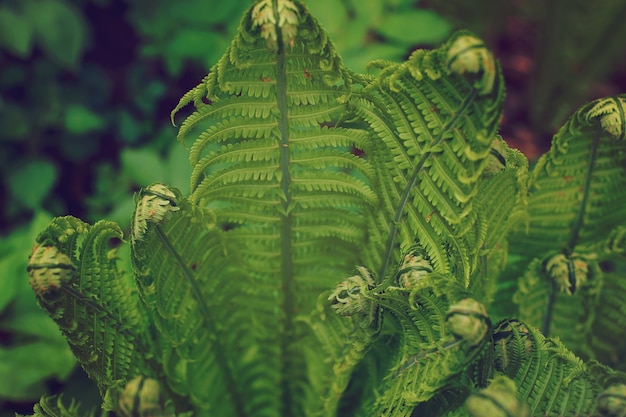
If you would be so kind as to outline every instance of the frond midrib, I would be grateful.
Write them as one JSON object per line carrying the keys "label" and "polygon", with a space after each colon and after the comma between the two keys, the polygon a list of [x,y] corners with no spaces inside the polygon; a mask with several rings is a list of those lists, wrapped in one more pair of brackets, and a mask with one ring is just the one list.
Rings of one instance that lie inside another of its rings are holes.
{"label": "frond midrib", "polygon": [[279,24],[280,18],[278,11],[278,0],[273,0],[272,5],[276,24],[275,29],[277,36],[276,67],[276,96],[278,111],[278,131],[280,135],[279,168],[281,173],[280,188],[282,192],[281,212],[280,216],[282,220],[281,231],[281,267],[282,307],[284,320],[283,331],[279,342],[281,361],[281,402],[283,415],[288,415],[293,408],[290,383],[288,376],[291,372],[290,344],[294,337],[295,327],[294,323],[295,307],[294,302],[292,246],[292,219],[290,213],[292,198],[290,189],[291,175],[289,168],[291,157],[289,147],[289,121],[288,94],[286,52],[286,47]]}
{"label": "frond midrib", "polygon": [[600,125],[595,130],[588,159],[588,164],[583,183],[582,197],[574,224],[571,230],[571,234],[567,246],[567,250],[571,252],[575,247],[578,241],[580,232],[583,226],[591,189],[592,178],[594,174],[595,163],[597,156],[601,135]]}
{"label": "frond midrib", "polygon": [[[426,161],[432,153],[425,151],[420,157],[413,170],[409,178],[403,191],[394,214],[389,237],[385,245],[385,254],[383,258],[383,264],[380,272],[378,276],[382,279],[386,276],[387,270],[392,259],[395,242],[398,231],[398,227],[406,206],[411,196],[411,191],[415,186]],[[477,96],[477,91],[473,90],[471,94],[466,98],[459,109],[451,120],[447,124],[443,126],[441,131],[430,147],[436,147],[444,140],[445,133],[452,129],[456,123],[465,113]]]}

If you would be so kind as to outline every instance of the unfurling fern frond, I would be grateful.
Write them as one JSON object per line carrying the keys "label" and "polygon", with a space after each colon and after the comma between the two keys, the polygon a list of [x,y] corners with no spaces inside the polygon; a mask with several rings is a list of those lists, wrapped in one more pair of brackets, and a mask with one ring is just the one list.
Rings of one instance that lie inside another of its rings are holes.
{"label": "unfurling fern frond", "polygon": [[158,381],[154,379],[138,376],[129,381],[124,387],[120,395],[118,406],[121,417],[175,417],[172,413],[165,410],[165,404],[162,391]]}
{"label": "unfurling fern frond", "polygon": [[328,298],[331,304],[331,308],[338,314],[344,316],[350,316],[359,315],[368,317],[366,325],[370,325],[373,319],[371,312],[376,308],[375,302],[369,292],[374,289],[375,283],[369,271],[363,267],[357,267],[359,274],[350,277],[338,284],[337,288],[332,292]]}
{"label": "unfurling fern frond", "polygon": [[27,416],[18,416],[21,417],[90,417],[99,416],[104,417],[105,413],[96,414],[94,411],[86,413],[80,409],[80,404],[72,401],[69,407],[62,403],[62,398],[50,396],[51,397],[42,397],[39,402],[40,403],[35,404],[33,409],[34,414]]}
{"label": "unfurling fern frond", "polygon": [[[550,152],[542,157],[534,168],[529,182],[528,225],[516,229],[509,239],[512,253],[523,256],[518,263],[529,265],[521,280],[515,300],[520,303],[521,319],[542,329],[545,334],[559,336],[566,345],[585,358],[596,358],[595,346],[607,346],[607,340],[616,340],[626,335],[623,329],[613,336],[603,330],[614,318],[613,313],[602,307],[608,303],[614,306],[614,295],[602,290],[607,279],[612,279],[606,265],[617,267],[622,264],[621,234],[626,222],[626,142],[624,136],[626,96],[620,95],[594,101],[580,108],[555,136]],[[505,274],[509,281],[520,276],[510,272]],[[618,352],[624,347],[623,342],[611,350]],[[615,285],[606,283],[616,289]]]}
{"label": "unfurling fern frond", "polygon": [[530,407],[530,415],[579,416],[590,415],[595,408],[598,395],[614,381],[624,381],[624,375],[610,375],[617,373],[597,364],[585,363],[565,347],[558,339],[546,338],[537,330],[516,320],[506,320],[497,324],[493,335],[495,351],[494,358],[495,370],[514,380],[517,387],[517,398],[525,400]]}
{"label": "unfurling fern frond", "polygon": [[588,246],[605,240],[609,232],[616,226],[623,226],[626,218],[626,191],[623,186],[626,175],[626,157],[624,135],[624,127],[626,123],[626,95],[598,99],[585,105],[572,115],[555,136],[549,153],[540,158],[532,172],[529,187],[529,216],[531,220],[526,234],[522,228],[518,230],[512,241],[514,252],[537,258],[548,251],[559,250],[565,254],[576,252],[576,246]]}
{"label": "unfurling fern frond", "polygon": [[476,265],[478,253],[484,238],[472,203],[477,193],[481,178],[489,163],[489,156],[500,114],[503,95],[502,81],[497,64],[482,42],[468,33],[459,33],[437,50],[415,52],[405,64],[384,64],[377,78],[363,78],[364,91],[352,94],[351,103],[355,113],[368,123],[371,133],[378,141],[370,156],[378,169],[377,178],[382,208],[372,226],[372,235],[388,237],[371,249],[369,263],[375,268],[380,279],[386,279],[388,266],[400,260],[400,253],[417,241],[426,251],[435,271],[454,274],[464,286],[469,285],[469,278]]}
{"label": "unfurling fern frond", "polygon": [[409,290],[418,285],[420,280],[426,277],[433,272],[433,266],[425,250],[419,245],[415,245],[410,248],[404,256],[397,274],[398,285]]}
{"label": "unfurling fern frond", "polygon": [[622,384],[617,384],[609,387],[600,394],[597,399],[596,409],[599,416],[607,416],[624,417],[626,414],[626,385]]}
{"label": "unfurling fern frond", "polygon": [[[147,224],[146,239],[137,240],[132,248],[133,263],[141,298],[154,318],[160,350],[153,354],[161,365],[170,391],[187,400],[186,408],[192,406],[199,415],[210,411],[222,415],[244,416],[249,415],[263,415],[278,407],[275,386],[280,378],[276,368],[266,365],[270,353],[258,346],[267,346],[258,339],[266,336],[259,332],[256,321],[271,313],[263,310],[270,307],[254,287],[248,275],[238,267],[240,263],[237,249],[228,243],[223,231],[215,225],[215,216],[210,210],[196,206],[187,199],[176,199],[176,209],[166,222]],[[143,211],[142,198],[139,198],[136,211]],[[177,412],[185,410],[185,404],[176,403]],[[179,195],[178,191],[168,188],[168,194]],[[237,360],[230,357],[235,351],[238,355]],[[253,310],[258,316],[249,314]]]}
{"label": "unfurling fern frond", "polygon": [[476,346],[485,339],[491,327],[491,323],[484,305],[473,299],[469,298],[465,298],[450,306],[447,313],[446,320],[452,334],[464,341],[471,347]]}
{"label": "unfurling fern frond", "polygon": [[159,224],[168,220],[172,213],[178,210],[177,201],[181,198],[180,193],[177,195],[166,185],[157,183],[143,189],[139,193],[136,197],[136,208],[132,223],[132,228],[131,241],[134,246],[140,240],[144,239],[147,231],[149,223]]}
{"label": "unfurling fern frond", "polygon": [[525,402],[520,401],[517,396],[517,389],[515,383],[507,377],[500,375],[494,378],[486,388],[472,394],[466,399],[465,406],[471,417],[530,417],[528,407]]}
{"label": "unfurling fern frond", "polygon": [[109,247],[110,239],[121,239],[122,233],[116,224],[104,220],[92,226],[72,217],[57,218],[39,235],[28,267],[33,287],[38,297],[38,302],[55,321],[67,339],[74,354],[87,373],[97,384],[102,395],[117,380],[125,380],[144,371],[148,358],[145,353],[152,351],[147,318],[140,308],[138,297],[129,278],[122,275],[116,264],[116,250]]}
{"label": "unfurling fern frond", "polygon": [[[468,368],[470,361],[480,355],[486,345],[485,341],[490,328],[489,320],[483,306],[475,301],[464,297],[465,291],[453,278],[434,273],[421,279],[418,286],[410,292],[398,287],[389,287],[378,293],[375,288],[371,293],[380,305],[386,317],[382,334],[396,328],[401,336],[397,342],[398,346],[386,370],[386,377],[377,382],[370,382],[368,389],[377,394],[374,401],[364,401],[360,412],[354,415],[366,415],[410,416],[415,407],[425,403],[450,384]],[[385,345],[391,341],[382,337],[371,346],[373,353],[386,349]]]}
{"label": "unfurling fern frond", "polygon": [[29,260],[27,268],[30,277],[29,282],[34,292],[40,297],[48,292],[52,292],[60,288],[64,284],[69,283],[76,268],[71,262],[70,257],[60,251],[56,246],[41,246],[37,245],[33,248],[33,252]]}

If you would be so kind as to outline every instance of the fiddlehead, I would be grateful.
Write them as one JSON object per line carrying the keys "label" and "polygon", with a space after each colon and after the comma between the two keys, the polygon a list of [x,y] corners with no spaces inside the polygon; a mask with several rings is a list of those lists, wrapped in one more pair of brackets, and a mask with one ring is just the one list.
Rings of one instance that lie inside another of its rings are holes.
{"label": "fiddlehead", "polygon": [[433,272],[433,266],[425,250],[419,245],[415,245],[409,249],[403,258],[399,269],[397,273],[397,280],[400,287],[410,289],[418,285],[420,280],[426,277]]}
{"label": "fiddlehead", "polygon": [[548,258],[545,261],[545,268],[549,278],[553,280],[557,288],[562,292],[571,295],[589,279],[590,271],[589,263],[597,257],[593,254],[585,255],[583,254],[573,253],[569,255],[558,254]]}
{"label": "fiddlehead", "polygon": [[122,417],[176,417],[172,413],[165,411],[165,405],[162,391],[159,382],[154,379],[138,376],[127,382],[122,391],[119,398],[118,409]]}
{"label": "fiddlehead", "polygon": [[[589,363],[585,363],[571,352],[557,339],[545,338],[539,331],[516,320],[506,320],[497,324],[493,335],[494,343],[494,356],[495,370],[511,378],[517,386],[518,391],[517,398],[525,398],[530,410],[530,415],[564,415],[579,416],[588,415],[594,410],[597,397],[611,378],[606,378],[606,368]],[[618,380],[624,376],[615,376]]]}
{"label": "fiddlehead", "polygon": [[598,396],[596,402],[596,410],[600,417],[622,417],[626,416],[626,385],[622,384],[617,384],[609,387]]}
{"label": "fiddlehead", "polygon": [[471,298],[465,298],[449,307],[446,317],[446,322],[449,327],[451,332],[458,338],[465,341],[471,347],[476,346],[484,340],[491,327],[491,323],[484,305]]}
{"label": "fiddlehead", "polygon": [[465,407],[468,411],[471,417],[530,417],[528,406],[517,398],[517,389],[515,383],[507,377],[503,376],[498,376],[491,380],[489,386],[481,390],[470,395],[465,402]]}
{"label": "fiddlehead", "polygon": [[163,184],[156,183],[142,189],[135,197],[136,208],[132,223],[132,228],[131,241],[134,246],[137,241],[144,239],[149,223],[158,224],[168,221],[172,213],[178,210],[177,201],[181,198],[180,193],[177,194],[173,189]]}
{"label": "fiddlehead", "polygon": [[35,245],[33,252],[29,260],[27,268],[30,277],[29,282],[35,294],[41,297],[48,292],[57,290],[64,284],[69,283],[76,268],[72,263],[70,257],[60,251],[56,246],[43,246]]}
{"label": "fiddlehead", "polygon": [[375,283],[371,274],[365,267],[357,267],[358,274],[350,277],[338,284],[336,288],[327,299],[330,301],[332,310],[338,314],[344,316],[350,316],[357,315],[366,317],[366,325],[371,325],[374,320],[374,312],[377,306],[370,292],[374,289]]}

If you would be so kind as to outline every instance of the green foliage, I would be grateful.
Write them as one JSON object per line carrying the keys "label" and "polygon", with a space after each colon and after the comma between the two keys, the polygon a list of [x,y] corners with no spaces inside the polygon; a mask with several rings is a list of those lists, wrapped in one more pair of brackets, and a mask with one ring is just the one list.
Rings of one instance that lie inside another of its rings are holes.
{"label": "green foliage", "polygon": [[10,3],[3,5],[0,9],[0,22],[2,23],[0,33],[0,43],[12,52],[22,57],[26,57],[30,54],[35,43],[44,51],[47,56],[66,68],[75,68],[83,52],[85,41],[83,21],[75,9],[63,1],[55,0],[28,0],[17,3]]}
{"label": "green foliage", "polygon": [[41,314],[40,310],[32,301],[32,291],[26,280],[22,279],[27,263],[28,258],[23,255],[32,248],[32,239],[50,220],[50,216],[39,212],[28,228],[18,229],[4,239],[0,245],[0,270],[4,271],[0,284],[0,333],[2,337],[0,348],[0,396],[14,401],[33,400],[38,398],[46,392],[45,381],[50,380],[64,381],[75,365],[75,361],[56,325],[51,319]]}
{"label": "green foliage", "polygon": [[[284,0],[258,0],[245,12],[233,41],[202,82],[183,96],[171,116],[194,104],[179,130],[178,141],[191,140],[189,194],[159,182],[137,192],[129,242],[132,275],[127,273],[114,244],[124,237],[120,225],[104,219],[91,225],[71,216],[55,218],[38,236],[27,268],[38,303],[57,323],[82,367],[97,385],[103,400],[101,409],[121,415],[200,416],[335,416],[488,415],[494,407],[506,415],[586,415],[620,407],[614,404],[626,376],[596,361],[584,362],[572,352],[596,351],[619,357],[624,349],[611,335],[616,318],[624,315],[617,303],[624,244],[624,148],[626,96],[621,95],[590,102],[574,114],[555,137],[552,150],[528,173],[528,161],[497,136],[505,89],[498,62],[480,38],[465,31],[455,33],[436,50],[416,50],[403,64],[373,60],[374,75],[348,70],[324,29],[302,4]],[[161,167],[162,159],[151,152],[127,152],[122,158],[132,176],[142,176],[142,167]],[[34,415],[76,416],[77,411],[43,399]],[[578,315],[577,305],[599,307],[604,281],[612,291],[599,315]],[[542,333],[532,326],[542,306],[547,306]],[[584,340],[593,340],[599,327],[599,343],[588,345],[575,338],[582,325]],[[546,336],[557,325],[565,342]],[[566,332],[575,333],[570,347]]]}
{"label": "green foliage", "polygon": [[219,58],[231,39],[237,28],[237,23],[243,11],[249,3],[245,1],[235,1],[213,2],[208,13],[206,7],[206,2],[199,0],[187,0],[178,2],[160,1],[138,1],[134,2],[130,15],[131,20],[135,23],[140,34],[145,37],[147,41],[144,45],[141,52],[146,56],[158,56],[163,58],[170,74],[179,75],[183,67],[184,60],[196,60],[202,62],[204,67],[213,65]]}
{"label": "green foliage", "polygon": [[333,35],[333,40],[347,67],[360,72],[364,71],[369,62],[376,59],[399,60],[406,57],[407,53],[417,45],[423,46],[428,45],[433,46],[442,42],[451,33],[451,24],[440,15],[425,9],[416,9],[413,2],[402,0],[395,1],[381,0],[369,0],[356,3],[350,1],[318,0],[308,5],[312,14],[318,18],[322,26]]}
{"label": "green foliage", "polygon": [[[514,299],[519,305],[519,311],[508,312],[543,330],[544,334],[559,336],[574,351],[585,358],[606,358],[612,365],[617,366],[624,347],[614,342],[625,336],[623,329],[615,324],[615,317],[623,312],[622,304],[616,304],[625,297],[621,273],[624,263],[624,225],[626,196],[621,185],[626,177],[626,155],[623,145],[625,132],[623,114],[626,102],[623,95],[589,103],[578,110],[555,136],[551,151],[538,160],[529,183],[530,193],[528,202],[529,222],[525,227],[517,229],[508,237],[511,250],[524,257],[517,264],[527,266]],[[521,276],[515,271],[508,274],[508,279],[517,280]],[[558,206],[551,203],[556,197],[560,201]],[[576,332],[569,331],[575,325]]]}
{"label": "green foliage", "polygon": [[[8,185],[12,196],[19,201],[23,207],[30,209],[35,209],[41,206],[44,199],[46,198],[55,182],[57,173],[55,166],[51,162],[44,160],[34,160],[14,170],[8,180]],[[23,191],[28,189],[28,194]]]}
{"label": "green foliage", "polygon": [[[171,128],[162,114],[190,74],[196,73],[215,63],[232,38],[248,1],[228,1],[211,5],[211,13],[205,13],[205,0],[177,2],[129,0],[114,2],[103,0],[35,0],[21,1],[9,0],[0,6],[0,63],[4,72],[0,82],[0,122],[3,126],[0,136],[0,163],[3,180],[0,189],[4,202],[0,226],[5,231],[29,220],[32,210],[40,207],[55,214],[71,211],[92,221],[105,217],[126,226],[133,191],[156,180],[187,189],[178,181],[173,184],[167,176],[146,181],[117,156],[127,152],[150,152],[167,162],[182,155],[169,141]],[[358,8],[359,19],[364,22],[358,36],[336,36],[341,41],[340,50],[351,50],[348,60],[353,67],[363,69],[368,58],[362,59],[366,51],[391,46],[388,41],[377,35],[372,40],[369,34],[388,24],[372,15],[379,11],[386,17],[420,14],[412,4],[378,1],[368,2],[366,8]],[[23,165],[55,158],[55,173],[41,180],[59,179],[45,199],[34,198],[33,206],[22,204],[27,195],[10,193],[11,188],[20,188],[9,181]],[[412,45],[427,42],[419,36],[406,42],[394,43],[392,55],[377,53],[370,57],[401,58]],[[433,42],[441,41],[449,31],[444,20],[433,16],[428,22],[429,33],[439,34]],[[345,16],[333,12],[325,17],[323,24],[340,30]],[[56,186],[70,181],[72,186]],[[158,119],[160,124],[148,123]],[[351,29],[348,34],[358,33]]]}
{"label": "green foliage", "polygon": [[[61,400],[61,398],[47,397],[42,397],[38,404],[34,405],[34,412],[33,416],[40,417],[70,417],[79,415],[79,405],[73,401],[68,407]],[[92,417],[96,415],[96,413],[92,412],[87,414],[81,414],[81,416]]]}

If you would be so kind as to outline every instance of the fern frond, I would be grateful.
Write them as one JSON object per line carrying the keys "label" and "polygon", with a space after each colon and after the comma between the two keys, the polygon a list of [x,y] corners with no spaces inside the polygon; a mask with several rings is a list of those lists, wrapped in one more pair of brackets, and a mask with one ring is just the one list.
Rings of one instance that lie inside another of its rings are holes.
{"label": "fern frond", "polygon": [[[145,305],[153,313],[162,351],[155,352],[172,391],[189,398],[198,413],[212,412],[222,415],[246,416],[251,415],[273,415],[278,406],[274,384],[278,383],[280,375],[277,367],[267,366],[272,357],[260,359],[269,352],[260,351],[257,346],[272,346],[258,339],[267,337],[259,332],[256,321],[263,322],[263,317],[273,317],[268,310],[272,304],[257,294],[246,273],[237,268],[237,252],[225,239],[223,233],[215,224],[213,213],[177,198],[170,202],[178,208],[166,221],[150,223],[144,237],[132,245],[136,277]],[[232,359],[233,352],[238,352],[239,360]],[[257,316],[249,315],[250,309],[254,309]],[[141,210],[141,192],[137,210]],[[180,196],[173,189],[170,194]],[[249,300],[256,297],[254,304]]]}
{"label": "fern frond", "polygon": [[530,408],[530,415],[563,416],[567,415],[576,416],[590,415],[594,410],[597,395],[605,388],[600,382],[600,380],[585,363],[568,350],[558,339],[546,339],[539,331],[520,322],[511,321],[498,324],[494,336],[496,342],[496,370],[503,373],[515,381],[518,388],[518,399],[525,400]]}
{"label": "fern frond", "polygon": [[367,218],[376,205],[378,197],[371,187],[374,170],[367,159],[357,156],[354,150],[369,151],[371,139],[364,130],[336,126],[346,117],[346,98],[351,90],[352,76],[344,67],[327,35],[301,3],[259,1],[245,13],[238,32],[230,47],[204,80],[182,99],[173,114],[192,101],[196,109],[183,123],[179,132],[179,141],[188,136],[195,138],[189,154],[192,170],[190,204],[212,209],[228,243],[238,248],[241,257],[237,265],[249,274],[250,290],[238,296],[252,300],[251,305],[267,305],[263,312],[255,312],[256,333],[271,336],[258,343],[265,348],[267,377],[259,367],[258,386],[273,386],[274,398],[267,400],[268,408],[284,415],[303,415],[306,401],[316,389],[307,380],[327,378],[322,363],[303,365],[306,357],[324,361],[318,354],[311,329],[296,323],[315,309],[317,295],[332,287],[361,260],[361,254],[367,242]]}
{"label": "fern frond", "polygon": [[476,264],[471,255],[475,243],[469,230],[476,230],[476,216],[472,202],[477,193],[481,175],[485,169],[498,121],[502,99],[502,82],[497,65],[490,53],[478,39],[465,33],[458,33],[437,51],[416,51],[405,64],[385,67],[374,82],[365,81],[366,85],[361,94],[353,93],[352,106],[356,114],[367,122],[379,145],[370,155],[374,165],[380,169],[377,174],[383,207],[379,215],[385,219],[374,222],[386,228],[379,234],[389,236],[385,244],[375,249],[372,258],[377,263],[377,275],[384,280],[389,263],[398,262],[400,252],[417,241],[425,248],[437,271],[445,274],[452,271],[466,287],[469,283],[469,278]]}
{"label": "fern frond", "polygon": [[[29,264],[30,281],[39,285],[35,289],[39,304],[53,319],[66,337],[74,354],[87,373],[97,384],[102,395],[115,381],[127,379],[139,374],[151,373],[145,353],[153,351],[149,333],[149,324],[140,307],[137,293],[128,277],[124,277],[116,266],[116,250],[109,247],[110,239],[122,239],[122,232],[116,223],[101,221],[92,226],[70,216],[54,219],[48,227],[37,237],[33,255]],[[67,278],[59,281],[42,280],[48,272],[64,267],[70,267]],[[47,260],[39,255],[41,250],[56,253],[70,265]]]}
{"label": "fern frond", "polygon": [[588,333],[588,342],[593,353],[588,357],[595,357],[610,366],[617,367],[623,362],[623,353],[626,346],[625,340],[626,334],[626,329],[620,325],[626,306],[624,302],[626,298],[626,285],[623,272],[607,270],[603,272],[601,279],[602,284],[598,293],[594,298],[593,309],[589,312],[592,320],[589,325],[591,329]]}
{"label": "fern frond", "polygon": [[[87,414],[80,410],[80,405],[73,401],[67,407],[62,401],[61,397],[48,396],[50,397],[42,397],[38,403],[33,407],[34,414],[27,416],[18,416],[21,417],[92,417],[96,416],[95,411],[92,411]],[[104,413],[100,413],[99,416],[104,416]]]}
{"label": "fern frond", "polygon": [[626,180],[626,157],[624,135],[626,96],[622,95],[597,100],[582,106],[565,124],[554,137],[551,150],[539,160],[532,172],[529,188],[529,214],[531,219],[527,234],[522,230],[518,230],[512,241],[514,252],[533,257],[555,250],[567,253],[574,252],[577,245],[588,245],[604,240],[605,235],[617,225],[623,225],[626,220],[626,191],[623,186]]}
{"label": "fern frond", "polygon": [[[558,336],[579,355],[588,358],[596,357],[593,348],[594,330],[606,317],[596,317],[595,312],[613,296],[601,291],[607,277],[600,267],[621,254],[622,231],[626,220],[626,158],[624,136],[626,96],[622,95],[597,100],[584,105],[572,116],[555,136],[551,150],[539,160],[531,174],[528,201],[529,221],[526,227],[517,227],[509,237],[512,252],[521,256],[519,263],[531,263],[522,280],[516,300],[520,303],[521,318],[534,326],[541,327],[545,334]],[[516,279],[513,274],[505,274],[511,279]]]}
{"label": "fern frond", "polygon": [[501,139],[494,141],[493,149],[501,158],[490,154],[488,166],[479,185],[479,191],[473,203],[478,216],[476,227],[480,230],[475,241],[475,246],[470,253],[478,258],[478,264],[473,273],[469,287],[474,297],[489,305],[497,289],[496,284],[497,280],[507,263],[508,244],[506,240],[506,236],[512,227],[527,220],[527,186],[528,160],[520,152],[510,149]]}
{"label": "fern frond", "polygon": [[[514,302],[519,305],[519,319],[541,328],[545,334],[555,334],[572,350],[584,358],[590,358],[595,357],[590,348],[590,344],[593,338],[595,314],[598,300],[597,294],[601,287],[604,280],[596,266],[594,268],[593,278],[583,286],[579,286],[573,294],[558,290],[553,278],[548,274],[546,262],[555,256],[550,256],[544,260],[538,259],[531,262],[525,274],[519,281],[519,288],[513,298]],[[562,332],[562,329],[570,329],[567,333]]]}
{"label": "fern frond", "polygon": [[[453,277],[446,277],[433,273],[419,281],[419,285],[411,292],[395,287],[387,287],[383,292],[378,294],[376,289],[372,289],[376,301],[389,316],[381,332],[399,335],[397,354],[392,357],[384,378],[378,381],[372,381],[372,392],[365,395],[372,395],[376,393],[374,402],[364,402],[356,415],[410,416],[415,407],[432,399],[437,392],[450,384],[455,376],[459,376],[468,366],[471,360],[483,351],[485,338],[490,325],[483,306],[480,314],[472,309],[475,304],[467,304],[470,300],[454,303],[464,297],[465,292]],[[381,338],[371,348],[373,353],[380,349],[386,349],[379,343],[388,342]]]}
{"label": "fern frond", "polygon": [[[347,395],[352,403],[355,396],[350,390],[350,383],[359,385],[363,381],[354,379],[360,367],[366,366],[368,353],[372,344],[377,338],[377,329],[364,324],[362,317],[356,316],[350,319],[340,316],[331,310],[325,292],[320,298],[320,303],[325,303],[310,317],[302,320],[310,328],[315,337],[314,342],[318,344],[319,349],[308,351],[311,357],[310,364],[323,363],[331,372],[323,375],[320,379],[311,381],[315,390],[317,401],[311,401],[314,405],[310,411],[310,415],[321,415],[328,416],[337,415],[341,407],[342,398]],[[367,376],[364,380],[376,380],[383,377],[375,371],[380,368],[376,366],[368,369]],[[375,363],[379,366],[391,356],[387,355]],[[310,372],[312,376],[320,372]]]}
{"label": "fern frond", "polygon": [[474,393],[468,397],[465,403],[465,407],[469,412],[472,417],[487,417],[502,414],[511,417],[530,417],[528,407],[525,402],[521,401],[517,398],[517,388],[514,382],[506,376],[498,375],[492,379],[490,383],[486,388]]}

